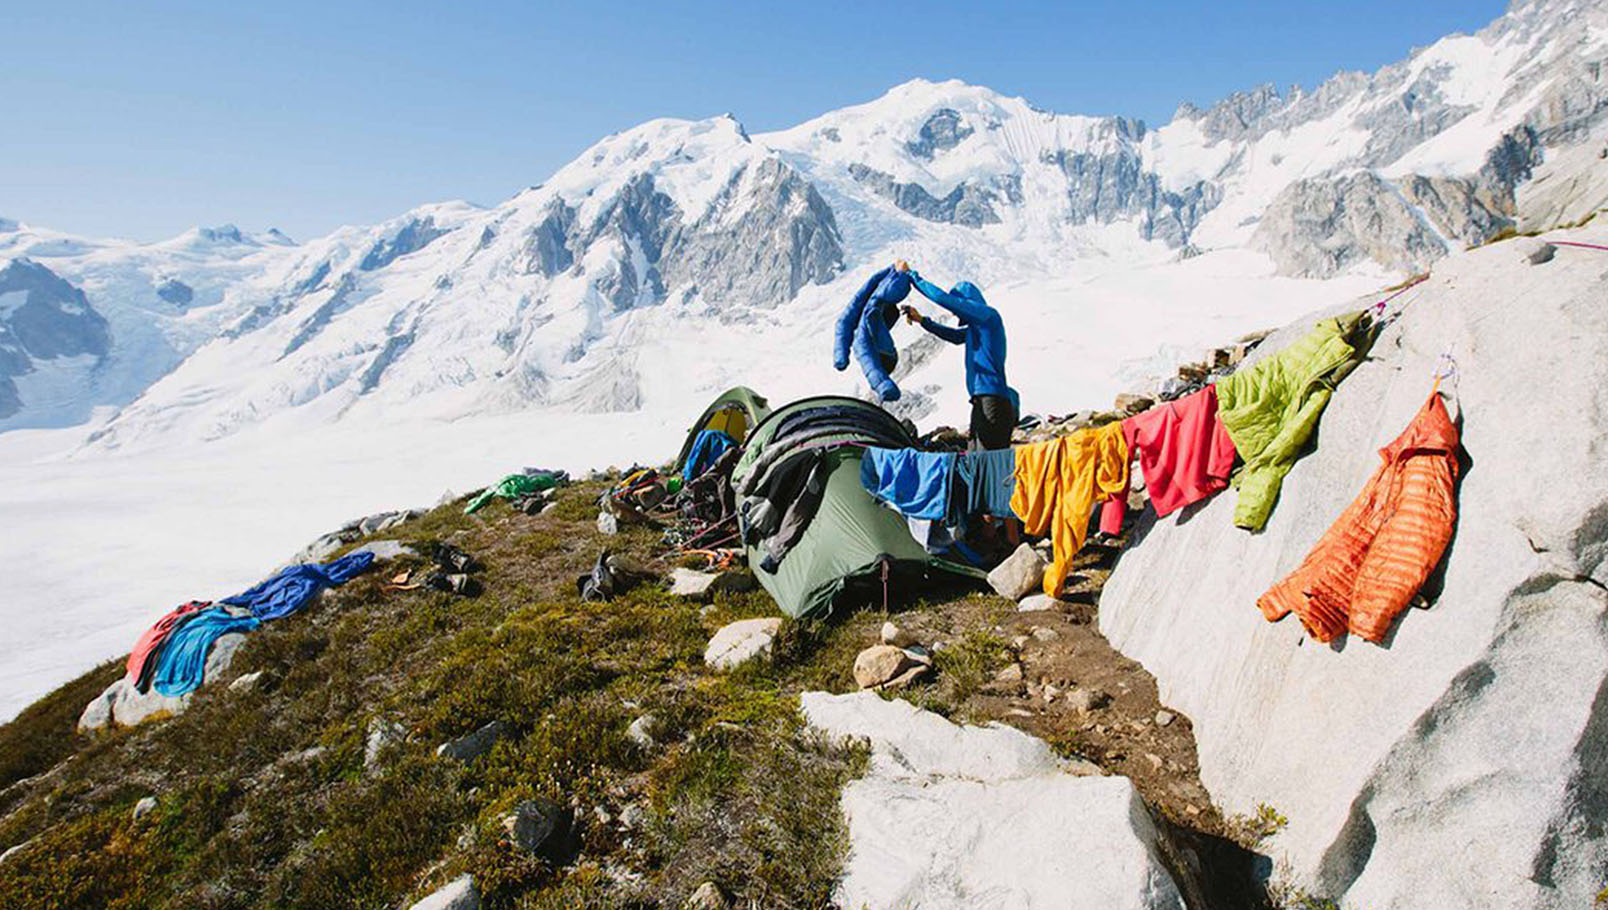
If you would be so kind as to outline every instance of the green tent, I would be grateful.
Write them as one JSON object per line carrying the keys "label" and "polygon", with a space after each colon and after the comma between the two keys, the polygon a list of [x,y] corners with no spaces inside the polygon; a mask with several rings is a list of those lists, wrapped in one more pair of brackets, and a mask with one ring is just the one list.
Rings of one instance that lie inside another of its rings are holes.
{"label": "green tent", "polygon": [[679,473],[690,455],[698,434],[706,429],[723,432],[741,446],[751,431],[771,412],[766,399],[747,387],[738,386],[728,390],[715,399],[690,428],[683,446],[671,469],[671,473]]}
{"label": "green tent", "polygon": [[[763,555],[757,548],[748,548],[749,563],[761,584],[777,602],[783,613],[791,617],[826,615],[845,591],[858,590],[877,600],[884,589],[899,593],[941,574],[968,579],[983,579],[985,573],[932,556],[912,537],[905,518],[881,505],[865,490],[860,479],[861,449],[851,445],[835,448],[828,456],[831,466],[819,511],[773,575],[759,566]],[[744,452],[733,472],[733,485],[739,488],[763,459],[772,465],[787,452],[773,451],[772,440],[784,419],[811,409],[864,409],[879,418],[908,446],[916,444],[899,422],[873,403],[839,396],[817,396],[793,402],[773,412],[749,433]],[[792,447],[872,441],[861,434],[849,431],[832,436],[791,443]]]}

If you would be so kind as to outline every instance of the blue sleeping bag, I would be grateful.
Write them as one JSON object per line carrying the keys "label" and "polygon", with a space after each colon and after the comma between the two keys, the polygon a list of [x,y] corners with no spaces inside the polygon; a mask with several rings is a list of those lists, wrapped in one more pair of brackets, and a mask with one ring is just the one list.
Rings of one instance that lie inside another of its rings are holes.
{"label": "blue sleeping bag", "polygon": [[272,620],[284,617],[302,608],[325,587],[338,586],[368,569],[375,556],[370,552],[361,552],[347,555],[324,565],[306,564],[291,566],[244,592],[225,599],[221,603],[247,608],[259,620]]}
{"label": "blue sleeping bag", "polygon": [[736,442],[726,433],[716,430],[703,430],[695,438],[693,447],[683,468],[682,478],[684,484],[691,482],[706,471],[728,451],[736,447]]}
{"label": "blue sleeping bag", "polygon": [[837,320],[835,336],[834,365],[838,371],[847,370],[851,349],[872,389],[885,401],[897,400],[901,393],[884,363],[884,357],[892,364],[897,364],[897,349],[893,342],[890,329],[898,317],[897,305],[907,297],[911,287],[909,275],[891,267],[876,272],[857,293]]}
{"label": "blue sleeping bag", "polygon": [[225,634],[255,630],[261,622],[253,616],[236,617],[221,608],[213,607],[190,615],[171,632],[161,648],[150,686],[159,694],[171,697],[182,696],[200,687],[203,683],[207,658],[214,643]]}

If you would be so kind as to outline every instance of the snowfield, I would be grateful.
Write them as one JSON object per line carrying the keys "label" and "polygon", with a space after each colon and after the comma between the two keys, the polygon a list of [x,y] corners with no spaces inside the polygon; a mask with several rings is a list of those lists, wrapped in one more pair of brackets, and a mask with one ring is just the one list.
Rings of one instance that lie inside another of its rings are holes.
{"label": "snowfield", "polygon": [[[1010,340],[1008,375],[1030,413],[1094,409],[1237,336],[1372,293],[1505,232],[1581,220],[1608,202],[1601,157],[1608,142],[1608,6],[1571,0],[1522,1],[1477,34],[1450,36],[1372,73],[1340,72],[1311,91],[1255,88],[1203,110],[1187,105],[1159,128],[1126,118],[1053,113],[977,85],[919,80],[788,129],[751,135],[734,116],[652,121],[605,138],[547,179],[493,206],[445,201],[299,243],[278,232],[199,227],[161,244],[79,238],[0,217],[0,567],[12,581],[0,602],[0,718],[129,644],[144,625],[185,599],[224,597],[264,576],[315,536],[372,511],[429,504],[529,464],[581,469],[670,459],[687,422],[726,387],[746,384],[778,403],[814,393],[864,393],[857,373],[831,370],[832,323],[869,273],[902,257],[940,286],[972,280],[1004,316]],[[924,428],[967,421],[961,352],[900,324],[902,400],[891,408]]]}
{"label": "snowfield", "polygon": [[[734,326],[659,336],[635,351],[651,404],[640,412],[595,414],[552,408],[457,419],[405,416],[324,423],[294,411],[217,442],[127,452],[84,450],[81,429],[0,433],[0,508],[9,541],[0,568],[12,582],[0,606],[0,717],[7,717],[94,663],[124,653],[145,625],[185,600],[227,597],[264,577],[312,539],[352,518],[385,510],[433,504],[448,490],[462,493],[526,465],[584,470],[669,460],[706,401],[733,384],[747,384],[776,402],[817,393],[864,393],[857,375],[831,369],[829,326],[819,320],[795,333]],[[1231,251],[1167,266],[1073,270],[1058,280],[984,288],[1005,316],[1011,339],[1010,374],[1029,412],[1058,413],[1108,406],[1113,393],[1245,332],[1277,325],[1312,309],[1352,299],[1380,287],[1380,279],[1367,275],[1323,282],[1272,277],[1262,256]],[[947,348],[901,384],[934,396],[938,409],[920,425],[964,425],[968,413],[959,348]],[[895,337],[907,345],[920,331],[901,324]],[[710,351],[748,346],[722,359]]]}

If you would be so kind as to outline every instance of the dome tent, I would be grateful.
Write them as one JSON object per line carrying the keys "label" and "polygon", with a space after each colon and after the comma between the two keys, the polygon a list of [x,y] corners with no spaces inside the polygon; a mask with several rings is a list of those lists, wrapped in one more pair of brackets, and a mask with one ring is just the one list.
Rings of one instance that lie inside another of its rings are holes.
{"label": "dome tent", "polygon": [[750,487],[790,454],[810,448],[826,448],[827,478],[819,507],[805,530],[772,573],[761,565],[763,553],[755,546],[748,546],[749,563],[763,587],[775,599],[784,614],[795,618],[830,614],[840,595],[852,588],[882,589],[884,578],[890,592],[932,580],[941,575],[964,579],[983,579],[982,572],[932,556],[912,536],[905,518],[879,504],[863,487],[859,472],[864,445],[917,445],[907,429],[891,415],[874,404],[848,397],[818,396],[795,401],[771,413],[749,432],[743,454],[732,472],[734,488]]}

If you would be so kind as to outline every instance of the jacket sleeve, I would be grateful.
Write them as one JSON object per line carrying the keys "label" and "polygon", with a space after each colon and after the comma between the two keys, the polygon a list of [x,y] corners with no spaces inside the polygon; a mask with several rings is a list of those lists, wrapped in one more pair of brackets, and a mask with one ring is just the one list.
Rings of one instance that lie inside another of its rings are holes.
{"label": "jacket sleeve", "polygon": [[922,278],[917,274],[912,273],[911,280],[914,287],[930,300],[966,321],[980,320],[987,315],[985,309],[966,299],[946,292]]}
{"label": "jacket sleeve", "polygon": [[886,326],[882,322],[881,306],[869,304],[864,307],[858,328],[854,335],[853,351],[871,388],[885,401],[899,400],[901,394],[899,388],[884,368],[874,341],[878,336],[887,334]]}
{"label": "jacket sleeve", "polygon": [[840,371],[847,369],[851,351],[867,302],[887,271],[886,268],[874,274],[856,294],[848,306],[840,315],[836,323],[834,354],[834,368]]}
{"label": "jacket sleeve", "polygon": [[921,326],[930,333],[952,344],[963,344],[965,340],[965,332],[960,329],[938,323],[928,317],[922,317]]}
{"label": "jacket sleeve", "polygon": [[1281,424],[1276,435],[1262,451],[1246,464],[1241,481],[1239,498],[1233,522],[1241,528],[1258,531],[1264,527],[1276,502],[1283,480],[1316,427],[1322,413],[1332,395],[1332,389],[1320,384],[1317,388],[1311,389],[1295,414]]}

